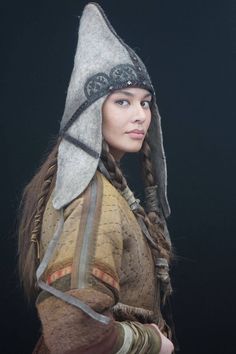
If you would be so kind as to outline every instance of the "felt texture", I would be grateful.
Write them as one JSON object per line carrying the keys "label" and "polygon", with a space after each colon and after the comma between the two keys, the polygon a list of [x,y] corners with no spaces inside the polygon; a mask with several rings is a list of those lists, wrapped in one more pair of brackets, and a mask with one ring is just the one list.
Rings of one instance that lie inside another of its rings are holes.
{"label": "felt texture", "polygon": [[[58,156],[58,165],[55,190],[53,200],[53,207],[58,210],[67,205],[84,191],[93,177],[98,166],[99,160],[91,156],[81,149],[69,142],[63,139],[59,147]],[[100,155],[101,151],[102,137],[101,125],[102,123],[102,105],[106,97],[102,97],[87,108],[69,129],[67,133],[74,138],[77,139],[93,149]]]}
{"label": "felt texture", "polygon": [[170,207],[168,202],[167,193],[167,169],[166,160],[163,143],[163,138],[161,126],[161,117],[156,103],[154,98],[152,109],[152,118],[150,126],[148,131],[149,137],[149,142],[151,150],[151,155],[153,162],[154,170],[156,178],[157,188],[158,201],[160,205],[163,214],[166,219],[170,214]]}
{"label": "felt texture", "polygon": [[[91,149],[96,151],[100,156],[101,150],[102,132],[101,128],[102,122],[102,115],[101,113],[102,105],[110,91],[103,93],[103,97],[91,102],[88,101],[85,92],[85,88],[88,81],[95,75],[102,73],[109,76],[111,69],[118,65],[134,65],[134,60],[145,76],[148,82],[150,80],[145,67],[141,60],[118,36],[108,21],[99,5],[95,3],[89,3],[85,8],[81,17],[79,29],[78,42],[74,62],[74,66],[69,84],[64,112],[61,123],[61,132],[71,120],[72,123],[67,132],[72,137],[87,144]],[[93,177],[98,165],[98,159],[92,157],[80,148],[67,141],[63,138],[59,147],[58,160],[58,168],[56,180],[56,185],[53,202],[54,209],[59,209],[67,205],[84,191]],[[161,126],[161,121],[157,106],[154,99],[154,104],[152,108],[152,120],[149,130],[150,142],[153,160],[157,185],[157,196],[162,213],[165,218],[169,216],[170,210],[167,198],[167,174]],[[72,118],[78,110],[86,101],[89,102],[88,107],[83,109],[81,114],[73,121]],[[168,231],[166,227],[166,233],[168,236]],[[127,87],[130,87],[127,82]]]}
{"label": "felt texture", "polygon": [[126,49],[111,31],[103,17],[98,7],[94,4],[88,4],[85,8],[81,17],[78,38],[78,42],[74,62],[74,66],[71,77],[66,100],[65,109],[61,124],[61,129],[65,125],[77,109],[86,99],[84,90],[85,84],[90,77],[100,72],[108,74],[113,67],[119,64],[133,64]]}

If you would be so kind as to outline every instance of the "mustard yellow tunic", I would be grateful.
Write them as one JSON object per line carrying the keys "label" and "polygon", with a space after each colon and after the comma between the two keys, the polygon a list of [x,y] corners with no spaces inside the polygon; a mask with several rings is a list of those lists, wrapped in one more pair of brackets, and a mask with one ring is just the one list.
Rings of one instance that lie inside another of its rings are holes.
{"label": "mustard yellow tunic", "polygon": [[[133,213],[125,200],[120,194],[101,173],[97,172],[93,180],[83,194],[74,200],[64,211],[64,224],[62,233],[54,254],[43,276],[44,281],[54,287],[77,297],[89,305],[96,311],[111,317],[116,321],[132,320],[142,323],[159,322],[161,318],[159,310],[159,302],[157,284],[154,272],[154,264],[150,248]],[[105,326],[95,321],[80,310],[58,299],[43,290],[37,300],[37,307],[42,326],[45,342],[51,353],[61,353],[60,348],[68,348],[68,353],[72,353],[74,348],[82,348],[91,343],[98,343],[100,339],[111,330],[112,325]],[[43,219],[40,249],[43,256],[53,235],[61,213],[52,207],[52,196],[47,203]],[[96,198],[93,199],[91,188],[92,182],[96,187]]]}

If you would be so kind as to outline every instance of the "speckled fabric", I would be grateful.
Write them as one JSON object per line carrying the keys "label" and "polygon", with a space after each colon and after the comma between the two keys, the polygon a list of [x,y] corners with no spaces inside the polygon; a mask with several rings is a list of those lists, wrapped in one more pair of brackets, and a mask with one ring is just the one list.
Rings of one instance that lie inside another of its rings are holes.
{"label": "speckled fabric", "polygon": [[[84,233],[90,198],[90,185],[83,194],[66,208],[64,214],[65,221],[63,231],[54,256],[51,260],[43,277],[44,281],[61,290],[71,293],[88,304],[96,311],[102,313],[109,313],[116,321],[131,320],[147,323],[154,321],[157,296],[156,280],[154,274],[154,265],[150,249],[137,221],[126,201],[101,173],[97,172],[95,178],[98,190],[95,214],[92,231],[86,248],[84,248]],[[60,339],[64,343],[66,333],[72,329],[66,329],[68,319],[72,317],[77,326],[77,332],[72,331],[71,338],[77,333],[82,333],[78,323],[87,321],[96,328],[101,326],[78,309],[42,291],[37,299],[37,308],[41,320],[46,343],[50,348],[54,347],[53,341],[57,341],[56,349],[60,344]],[[41,245],[41,258],[46,249],[59,218],[59,212],[54,209],[50,197],[43,218]],[[92,333],[83,332],[83,346],[94,340]],[[76,348],[82,343],[76,339]],[[101,332],[101,338],[105,333]]]}
{"label": "speckled fabric", "polygon": [[[85,273],[89,272],[90,274],[86,279],[83,287],[90,286],[94,281],[93,269],[96,268],[109,275],[115,282],[112,290],[115,296],[119,291],[119,302],[123,304],[152,311],[154,304],[155,282],[153,261],[150,249],[143,235],[134,215],[127,204],[125,200],[103,175],[97,172],[98,188],[99,198],[98,196],[97,215],[100,220],[93,220],[96,225],[87,251],[88,265]],[[89,188],[87,188],[85,192],[65,209],[64,216],[65,220],[63,232],[59,242],[54,256],[51,260],[44,276],[44,280],[51,283],[54,279],[49,277],[53,274],[55,275],[54,281],[61,279],[68,274],[71,276],[70,283],[70,289],[66,288],[65,290],[76,288],[80,281],[79,276],[79,266],[80,254],[83,241],[83,236],[82,231],[86,222],[86,211],[88,210]],[[47,248],[49,242],[60,216],[58,211],[54,209],[50,198],[45,211],[43,221],[41,241],[41,257]],[[60,274],[55,274],[60,269]],[[86,275],[80,273],[81,277]]]}

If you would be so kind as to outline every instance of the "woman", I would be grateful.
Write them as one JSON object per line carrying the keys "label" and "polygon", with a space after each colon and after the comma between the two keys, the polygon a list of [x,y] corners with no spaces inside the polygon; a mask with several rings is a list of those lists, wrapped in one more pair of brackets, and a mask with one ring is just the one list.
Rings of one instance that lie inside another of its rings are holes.
{"label": "woman", "polygon": [[[37,174],[25,189],[22,201],[19,247],[21,280],[29,297],[37,294],[36,306],[42,325],[42,335],[34,353],[172,353],[173,345],[170,340],[170,331],[161,313],[161,307],[172,290],[167,268],[171,257],[171,246],[165,220],[169,213],[169,207],[166,195],[166,172],[159,113],[155,101],[155,94],[145,67],[139,58],[116,34],[99,5],[92,3],[86,6],[80,21],[79,39],[58,142]],[[129,188],[119,166],[119,161],[125,153],[142,151],[145,177],[147,214]]]}

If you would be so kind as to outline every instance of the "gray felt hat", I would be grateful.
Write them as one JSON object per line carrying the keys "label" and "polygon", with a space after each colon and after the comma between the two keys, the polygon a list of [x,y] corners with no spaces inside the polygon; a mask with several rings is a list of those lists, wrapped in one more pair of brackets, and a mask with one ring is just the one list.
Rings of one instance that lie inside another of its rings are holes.
{"label": "gray felt hat", "polygon": [[122,41],[111,26],[100,6],[95,3],[89,3],[85,8],[80,20],[78,43],[75,56],[73,69],[67,94],[65,108],[62,120],[60,133],[62,138],[58,153],[58,168],[53,203],[54,209],[60,209],[68,204],[85,190],[93,177],[97,169],[101,152],[102,140],[102,104],[112,91],[126,87],[139,87],[147,89],[153,93],[152,119],[149,131],[150,144],[158,188],[157,191],[159,204],[165,217],[169,216],[170,212],[167,196],[167,177],[165,157],[164,153],[160,117],[155,101],[155,93],[148,74],[143,63],[133,50]]}

